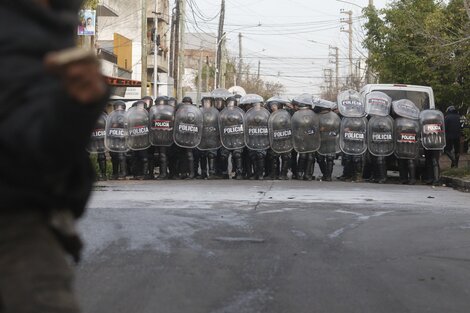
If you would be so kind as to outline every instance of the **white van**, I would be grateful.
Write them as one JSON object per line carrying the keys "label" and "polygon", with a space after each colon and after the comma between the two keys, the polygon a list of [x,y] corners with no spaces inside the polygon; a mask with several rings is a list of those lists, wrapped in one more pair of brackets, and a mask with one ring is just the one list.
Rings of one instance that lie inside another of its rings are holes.
{"label": "white van", "polygon": [[[379,91],[388,95],[394,101],[402,99],[407,99],[413,102],[420,110],[431,109],[435,109],[435,102],[432,87],[426,86],[399,84],[368,84],[363,87],[360,92],[363,97],[367,94],[373,91]],[[416,166],[417,168],[417,178],[424,172],[425,161],[424,150],[421,146]],[[387,169],[392,170],[398,170],[398,165],[397,160],[393,155],[387,158]]]}
{"label": "white van", "polygon": [[413,102],[420,110],[429,109],[435,109],[435,103],[433,91],[431,87],[425,86],[414,85],[398,84],[368,84],[363,87],[360,92],[364,96],[373,91],[379,91],[384,93],[391,97],[393,102],[394,101],[402,99],[407,99]]}

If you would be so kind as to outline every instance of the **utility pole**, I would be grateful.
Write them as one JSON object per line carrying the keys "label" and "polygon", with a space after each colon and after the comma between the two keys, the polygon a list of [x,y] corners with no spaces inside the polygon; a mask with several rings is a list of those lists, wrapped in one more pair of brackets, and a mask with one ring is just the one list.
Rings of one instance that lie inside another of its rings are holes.
{"label": "utility pole", "polygon": [[169,67],[169,75],[173,78],[174,84],[173,86],[172,97],[175,93],[176,87],[176,81],[177,73],[176,69],[177,59],[177,53],[178,49],[177,44],[177,39],[178,13],[179,15],[178,6],[178,1],[175,7],[172,12],[170,43]]}
{"label": "utility pole", "polygon": [[257,75],[257,79],[259,82],[260,76],[260,68],[261,62],[259,59],[258,64]]}
{"label": "utility pole", "polygon": [[239,33],[238,38],[239,36],[239,60],[238,67],[237,80],[237,84],[240,85],[242,78],[242,61],[243,63],[242,56],[242,33]]}
{"label": "utility pole", "polygon": [[177,87],[177,93],[176,97],[178,101],[181,101],[183,97],[183,89],[182,83],[184,72],[185,63],[184,60],[184,54],[185,50],[184,46],[185,20],[185,8],[186,0],[178,0],[179,4],[179,25],[178,29],[179,33],[178,40],[178,69],[177,82],[178,80]]}
{"label": "utility pole", "polygon": [[341,13],[346,14],[348,15],[348,19],[341,18],[341,22],[344,23],[348,24],[348,30],[344,30],[344,28],[341,28],[341,32],[345,32],[349,34],[349,84],[352,88],[353,84],[353,25],[352,16],[353,12],[351,10],[347,11],[341,10]]}
{"label": "utility pole", "polygon": [[153,80],[154,88],[153,92],[154,98],[157,98],[158,94],[158,54],[159,48],[157,40],[159,35],[158,34],[158,0],[155,0],[155,8],[154,15],[155,13],[154,26],[154,30],[155,28],[153,42],[154,40],[154,75]]}
{"label": "utility pole", "polygon": [[220,51],[220,47],[221,43],[223,40],[224,33],[223,31],[224,27],[225,9],[225,0],[221,0],[221,8],[219,20],[218,33],[216,50],[216,54],[217,58],[216,58],[215,79],[215,88],[219,88],[220,83],[220,79],[221,73],[217,73],[220,71],[221,66],[222,54]]}
{"label": "utility pole", "polygon": [[335,87],[336,93],[338,92],[340,88],[339,87],[339,48],[330,46],[330,50],[331,49],[335,51],[333,54],[330,52],[329,56],[335,58],[335,61],[331,61],[329,62],[335,64]]}
{"label": "utility pole", "polygon": [[141,36],[142,37],[141,44],[141,66],[142,64],[141,73],[141,97],[147,96],[147,57],[148,53],[147,48],[147,0],[141,0],[141,6],[142,10],[141,19],[142,19],[141,24],[142,31]]}
{"label": "utility pole", "polygon": [[201,41],[200,56],[200,57],[198,61],[198,79],[197,92],[197,96],[196,103],[198,106],[201,102],[201,97],[202,79],[202,72],[203,54],[202,43]]}
{"label": "utility pole", "polygon": [[[372,82],[372,73],[370,65],[371,55],[370,51],[368,51],[368,55],[366,64],[367,68],[366,73],[366,83],[368,84]],[[374,9],[374,4],[373,0],[369,0],[369,9]]]}

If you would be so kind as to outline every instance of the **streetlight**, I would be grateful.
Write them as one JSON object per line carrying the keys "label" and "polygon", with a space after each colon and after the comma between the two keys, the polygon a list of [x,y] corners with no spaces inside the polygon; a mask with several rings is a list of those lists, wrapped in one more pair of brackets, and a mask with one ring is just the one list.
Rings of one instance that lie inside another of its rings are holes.
{"label": "streetlight", "polygon": [[263,26],[261,25],[263,24],[259,23],[257,25],[253,25],[245,26],[233,29],[228,32],[224,32],[220,39],[216,42],[216,46],[215,65],[214,82],[215,88],[219,88],[218,79],[219,65],[218,63],[219,51],[221,43],[225,40],[226,36],[231,33],[239,30],[253,28]]}

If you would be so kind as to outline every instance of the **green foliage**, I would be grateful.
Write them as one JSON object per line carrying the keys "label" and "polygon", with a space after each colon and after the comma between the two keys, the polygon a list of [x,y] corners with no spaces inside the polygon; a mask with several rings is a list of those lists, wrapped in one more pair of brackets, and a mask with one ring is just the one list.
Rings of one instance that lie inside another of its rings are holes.
{"label": "green foliage", "polygon": [[442,171],[442,175],[447,176],[463,178],[470,178],[470,167],[461,167],[457,168],[450,168]]}
{"label": "green foliage", "polygon": [[99,2],[99,0],[85,0],[82,6],[83,8],[88,9],[96,9],[97,6]]}
{"label": "green foliage", "polygon": [[368,63],[371,68],[379,77],[381,83],[404,83],[431,86],[435,93],[437,107],[443,110],[450,104],[465,110],[469,107],[470,92],[470,24],[462,0],[451,0],[446,4],[440,1],[426,0],[394,0],[388,7],[380,11],[370,8],[365,9],[364,13],[369,18],[365,26],[367,34],[364,45],[370,52]]}

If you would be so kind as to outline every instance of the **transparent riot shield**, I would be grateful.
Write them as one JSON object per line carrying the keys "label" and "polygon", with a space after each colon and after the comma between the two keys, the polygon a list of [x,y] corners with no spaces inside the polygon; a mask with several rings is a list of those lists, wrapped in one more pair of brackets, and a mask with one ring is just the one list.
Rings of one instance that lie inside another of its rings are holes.
{"label": "transparent riot shield", "polygon": [[398,118],[394,120],[395,140],[395,156],[399,159],[414,159],[418,156],[419,152],[419,133],[420,129],[418,121],[406,118]]}
{"label": "transparent riot shield", "polygon": [[307,153],[316,152],[320,147],[319,117],[316,113],[309,109],[303,109],[298,111],[293,115],[291,120],[292,124],[293,134],[293,142],[294,148],[297,152],[302,153]]}
{"label": "transparent riot shield", "polygon": [[420,112],[421,136],[421,140],[424,148],[428,150],[443,150],[446,144],[444,116],[442,112],[437,110],[427,109]]}
{"label": "transparent riot shield", "polygon": [[195,106],[190,104],[183,104],[177,111],[175,115],[174,142],[179,146],[185,148],[195,148],[200,144],[202,136],[203,119],[203,115],[201,110]]}
{"label": "transparent riot shield", "polygon": [[150,109],[150,141],[153,146],[171,146],[173,143],[174,115],[174,107],[170,105],[160,104],[161,105],[152,106]]}
{"label": "transparent riot shield", "polygon": [[365,108],[361,95],[357,91],[353,90],[347,90],[338,94],[337,100],[338,102],[338,109],[342,116],[347,117],[362,117],[366,115]]}
{"label": "transparent riot shield", "polygon": [[388,156],[394,153],[394,123],[393,119],[389,116],[373,116],[368,123],[368,148],[370,153],[375,156]]}
{"label": "transparent riot shield", "polygon": [[123,152],[127,152],[129,149],[127,145],[126,139],[128,135],[127,130],[127,121],[126,112],[123,110],[115,110],[108,116],[106,124],[105,144],[106,148],[110,151],[119,153]]}
{"label": "transparent riot shield", "polygon": [[320,124],[320,139],[321,143],[318,152],[321,155],[330,156],[334,156],[341,151],[340,146],[340,130],[341,120],[339,116],[334,112],[330,111],[331,112],[323,113],[319,114]]}
{"label": "transparent riot shield", "polygon": [[219,112],[216,108],[212,107],[207,107],[201,109],[203,116],[203,121],[202,136],[200,144],[198,145],[198,149],[203,151],[208,150],[212,150],[220,148],[221,144],[219,128]]}
{"label": "transparent riot shield", "polygon": [[265,150],[269,148],[270,144],[269,138],[268,123],[270,112],[263,107],[257,106],[252,108],[245,113],[244,125],[245,131],[245,142],[247,147],[252,150]]}
{"label": "transparent riot shield", "polygon": [[233,150],[242,148],[245,146],[244,127],[244,112],[238,107],[227,107],[220,112],[219,119],[219,127],[221,142],[224,147],[229,150]]}
{"label": "transparent riot shield", "polygon": [[147,111],[144,107],[137,107],[137,106],[129,109],[127,113],[127,131],[128,135],[126,139],[129,149],[134,150],[142,150],[146,149],[150,147],[149,132],[149,115]]}
{"label": "transparent riot shield", "polygon": [[91,135],[90,141],[87,147],[88,152],[93,154],[106,152],[105,142],[106,128],[107,116],[105,113],[101,114],[96,123]]}
{"label": "transparent riot shield", "polygon": [[278,110],[270,115],[268,122],[270,145],[272,150],[277,153],[285,153],[290,152],[293,148],[292,130],[291,115],[285,110]]}
{"label": "transparent riot shield", "polygon": [[418,120],[419,118],[419,108],[411,101],[407,99],[400,99],[402,100],[393,101],[392,104],[392,108],[394,113],[400,117],[408,118],[409,119]]}
{"label": "transparent riot shield", "polygon": [[376,91],[368,93],[365,97],[365,106],[367,114],[373,116],[389,116],[390,112],[392,100],[388,95],[382,92]]}
{"label": "transparent riot shield", "polygon": [[361,118],[357,117],[346,117],[341,120],[340,137],[340,147],[343,152],[349,155],[362,155],[367,149],[367,119],[364,117]]}

